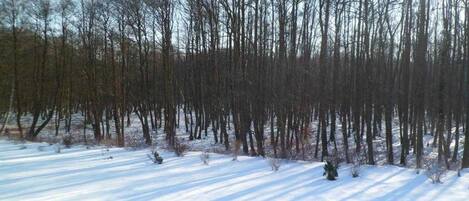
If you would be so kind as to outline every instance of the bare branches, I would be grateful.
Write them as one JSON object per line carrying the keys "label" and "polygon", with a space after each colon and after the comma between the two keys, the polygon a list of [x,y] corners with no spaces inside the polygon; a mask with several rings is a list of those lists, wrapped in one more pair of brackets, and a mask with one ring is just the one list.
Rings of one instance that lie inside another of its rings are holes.
{"label": "bare branches", "polygon": [[[162,129],[169,144],[174,147],[178,139],[177,132],[187,131],[189,140],[199,140],[211,135],[214,143],[222,143],[228,151],[232,141],[243,154],[291,158],[324,158],[337,151],[343,152],[345,161],[351,162],[350,150],[365,155],[369,164],[377,163],[376,148],[383,140],[387,163],[394,164],[395,156],[400,156],[400,163],[406,166],[413,151],[417,159],[416,167],[423,167],[422,160],[426,154],[424,144],[432,144],[439,148],[440,160],[449,163],[448,158],[461,159],[460,149],[464,148],[464,167],[468,167],[469,159],[467,128],[465,145],[460,144],[463,136],[459,132],[468,125],[467,65],[469,56],[469,26],[467,2],[450,0],[433,2],[428,0],[328,0],[312,1],[290,0],[182,0],[176,1],[160,0],[106,1],[87,0],[35,1],[1,0],[2,18],[0,38],[8,48],[2,48],[0,64],[7,74],[0,74],[3,81],[1,94],[10,94],[12,88],[15,93],[13,106],[16,114],[17,126],[21,128],[21,115],[31,113],[34,120],[27,125],[30,137],[35,138],[54,116],[57,134],[63,120],[69,132],[72,113],[82,112],[86,119],[85,123],[92,127],[95,141],[113,137],[115,131],[120,147],[125,145],[125,120],[130,126],[133,114],[139,120],[143,139],[147,145],[154,143],[158,129]],[[10,95],[0,97],[0,112],[7,113]],[[315,148],[315,154],[308,153],[309,147]],[[433,140],[427,141],[425,135],[433,135]],[[458,145],[450,148],[451,143]]]}

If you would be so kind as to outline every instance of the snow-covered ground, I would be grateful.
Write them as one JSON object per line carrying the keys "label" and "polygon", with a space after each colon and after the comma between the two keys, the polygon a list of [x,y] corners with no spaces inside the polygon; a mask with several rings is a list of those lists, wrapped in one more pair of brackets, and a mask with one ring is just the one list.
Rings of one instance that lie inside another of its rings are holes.
{"label": "snow-covered ground", "polygon": [[[228,151],[221,142],[215,143],[214,133],[211,125],[207,127],[207,132],[203,131],[200,139],[189,140],[189,132],[186,131],[184,114],[184,110],[181,107],[178,112],[178,126],[176,129],[176,138],[183,144],[187,145],[188,149],[192,151],[206,151],[225,154],[231,154],[235,140],[234,126],[231,118],[228,119],[228,126],[227,130],[231,147]],[[48,125],[43,129],[37,137],[35,141],[56,143],[61,142],[64,137],[71,136],[73,143],[90,144],[96,144],[93,132],[91,125],[85,123],[85,117],[80,113],[74,113],[71,119],[71,129],[69,134],[65,129],[63,118],[57,133],[55,128],[54,121],[50,121]],[[321,150],[321,145],[318,140],[317,130],[318,122],[316,119],[310,123],[309,144],[305,144],[305,154],[298,152],[293,147],[287,158],[316,162],[320,161],[320,154],[315,158],[315,149]],[[125,142],[125,147],[146,147],[144,139],[140,120],[135,114],[131,114],[128,120],[126,119],[124,128]],[[377,165],[387,165],[387,151],[385,140],[384,131],[379,131],[379,134],[373,140],[375,155],[375,161]],[[401,155],[401,149],[399,120],[397,117],[394,119],[392,132],[393,136],[393,142],[394,164],[399,164]],[[459,143],[457,162],[449,162],[450,169],[455,170],[459,168],[463,152],[464,135],[460,134],[459,140],[455,140],[455,126],[451,132],[452,138],[450,145],[451,157],[457,141]],[[435,160],[437,157],[438,148],[432,146],[434,137],[431,132],[424,135],[424,162],[430,160]],[[152,144],[164,148],[169,148],[164,130],[164,126],[151,131]],[[342,127],[340,121],[336,121],[336,138],[340,161],[345,161],[343,142]],[[272,157],[274,156],[273,146],[270,139],[270,122],[266,122],[264,129],[264,144],[266,155]],[[356,146],[353,133],[348,137],[349,151],[349,157],[355,160],[359,157],[355,154]],[[406,158],[406,168],[416,168],[415,150],[411,149]],[[116,144],[117,137],[115,133],[114,123],[111,119],[109,129],[112,140],[100,143],[104,144]],[[21,116],[21,120],[25,132],[32,121],[32,116],[29,114]],[[11,117],[7,125],[8,129],[17,129],[15,118]],[[362,141],[362,151],[367,149],[364,137]],[[332,143],[329,147],[329,153],[332,153]],[[364,151],[363,152],[361,157],[366,160]],[[105,128],[103,127],[102,133],[105,133]],[[326,132],[330,132],[328,127]],[[273,131],[277,132],[276,127]],[[460,132],[464,129],[460,128]]]}
{"label": "snow-covered ground", "polygon": [[354,179],[350,174],[350,166],[344,165],[340,167],[338,181],[328,181],[323,176],[323,162],[283,161],[279,171],[273,172],[265,159],[261,158],[241,156],[234,162],[229,155],[211,154],[209,165],[204,165],[200,159],[200,152],[189,152],[183,157],[176,157],[173,153],[163,150],[158,150],[164,159],[163,165],[157,165],[148,159],[149,149],[131,150],[121,148],[87,147],[83,145],[76,145],[68,149],[62,147],[60,153],[56,153],[58,145],[50,145],[46,143],[16,143],[12,141],[0,140],[0,200],[149,200],[321,200],[448,200],[452,201],[469,200],[469,171],[463,171],[460,178],[456,172],[449,171],[444,178],[442,184],[432,184],[423,172],[416,174],[416,170],[390,166],[374,166],[362,167],[360,177]]}

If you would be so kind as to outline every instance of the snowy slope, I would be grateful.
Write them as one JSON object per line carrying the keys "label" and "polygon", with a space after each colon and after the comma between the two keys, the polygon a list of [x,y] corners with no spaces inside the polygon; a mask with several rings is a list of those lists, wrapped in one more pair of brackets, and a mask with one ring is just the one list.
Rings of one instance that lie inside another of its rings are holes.
{"label": "snowy slope", "polygon": [[80,144],[69,149],[61,149],[61,153],[56,153],[56,145],[41,143],[16,144],[10,141],[0,140],[0,200],[341,200],[469,200],[469,171],[463,172],[461,177],[457,177],[456,172],[449,172],[443,180],[443,184],[432,184],[423,173],[417,175],[415,170],[392,166],[364,167],[359,178],[351,178],[349,165],[340,167],[338,181],[327,181],[322,175],[323,163],[295,162],[284,161],[278,172],[272,172],[265,159],[250,157],[239,157],[239,161],[232,161],[230,156],[215,154],[210,154],[210,165],[203,165],[199,157],[201,152],[188,152],[185,157],[176,157],[173,153],[159,150],[164,159],[163,165],[155,165],[145,156],[150,152],[149,149],[133,151],[120,148],[86,147]]}

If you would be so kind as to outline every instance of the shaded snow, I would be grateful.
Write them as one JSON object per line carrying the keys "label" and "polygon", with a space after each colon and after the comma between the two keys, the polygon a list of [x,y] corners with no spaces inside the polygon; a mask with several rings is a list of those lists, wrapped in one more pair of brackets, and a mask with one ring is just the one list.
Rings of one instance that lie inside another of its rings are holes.
{"label": "shaded snow", "polygon": [[[71,130],[68,134],[64,127],[64,120],[61,120],[61,125],[56,136],[54,124],[52,120],[40,133],[36,140],[50,142],[61,142],[62,137],[71,135],[74,143],[96,144],[92,128],[90,124],[84,125],[84,116],[79,113],[74,113],[71,119]],[[188,145],[189,150],[194,151],[206,151],[226,154],[230,154],[232,150],[226,150],[222,142],[215,143],[214,133],[211,125],[207,128],[207,132],[203,131],[200,139],[189,140],[189,133],[186,131],[184,113],[181,107],[178,112],[178,119],[179,127],[176,128],[176,136],[181,143]],[[128,123],[126,118],[124,130],[126,147],[147,147],[144,140],[140,121],[135,114],[131,114]],[[303,155],[301,151],[297,153],[294,147],[288,157],[290,159],[295,159],[318,162],[321,154],[319,153],[318,158],[314,156],[315,149],[321,150],[321,143],[317,144],[317,131],[318,121],[314,120],[310,125],[309,144],[305,144],[305,154]],[[387,165],[387,151],[383,129],[373,140],[375,163],[378,165]],[[401,150],[399,119],[395,117],[392,130],[393,136],[393,142],[394,164],[400,164]],[[427,160],[434,160],[437,156],[438,149],[433,146],[433,137],[430,133],[426,133],[423,138],[424,150],[424,162]],[[163,127],[151,131],[153,145],[164,148],[168,148],[166,141],[166,136]],[[270,139],[270,122],[266,122],[264,129],[264,147],[267,156],[274,157],[273,146]],[[345,162],[342,131],[342,126],[340,121],[336,121],[336,137],[340,160]],[[459,140],[458,160],[456,163],[450,162],[450,169],[454,170],[460,167],[460,159],[462,158],[463,150],[464,135],[461,134]],[[411,168],[416,168],[415,150],[411,149],[406,158],[406,167]],[[355,133],[348,136],[349,152],[351,158],[357,157],[355,154],[356,146],[354,138]],[[234,127],[231,117],[228,123],[230,128],[227,128],[230,143],[232,146],[235,140]],[[32,121],[32,115],[23,115],[22,121],[25,131]],[[111,119],[110,126],[110,134],[115,143],[116,138],[114,124]],[[11,118],[7,126],[10,128],[16,128],[15,118]],[[367,150],[366,143],[366,135],[362,140],[362,150]],[[450,144],[451,157],[455,146],[455,140],[453,139]],[[452,138],[454,138],[455,128],[452,128]],[[332,144],[329,148],[330,154],[332,151]],[[363,151],[362,155],[365,160],[365,154]],[[329,126],[326,133],[330,132]],[[254,144],[258,143],[254,139]],[[276,127],[273,131],[277,132]],[[460,128],[460,132],[464,129]]]}
{"label": "shaded snow", "polygon": [[464,170],[461,177],[457,177],[456,172],[449,172],[443,179],[443,184],[432,184],[423,173],[417,175],[415,170],[392,166],[375,166],[363,167],[360,178],[351,178],[349,165],[340,167],[338,181],[328,181],[322,176],[323,164],[319,163],[283,161],[279,171],[272,172],[265,159],[260,158],[240,156],[238,161],[232,161],[231,157],[226,155],[210,154],[210,165],[203,165],[199,157],[201,152],[189,152],[183,157],[177,157],[172,153],[160,149],[160,153],[164,160],[163,165],[155,165],[146,156],[150,151],[146,149],[134,151],[118,148],[93,147],[88,148],[80,144],[69,149],[62,148],[60,153],[56,153],[55,145],[40,143],[15,144],[11,141],[0,140],[0,200],[341,200],[469,200],[469,172]]}

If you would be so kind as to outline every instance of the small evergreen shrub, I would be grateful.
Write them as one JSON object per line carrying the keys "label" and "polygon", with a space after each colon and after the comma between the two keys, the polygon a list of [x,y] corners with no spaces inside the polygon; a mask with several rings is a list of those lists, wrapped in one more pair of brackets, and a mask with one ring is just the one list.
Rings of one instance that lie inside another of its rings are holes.
{"label": "small evergreen shrub", "polygon": [[161,164],[163,163],[163,159],[156,150],[154,151],[153,151],[151,155],[149,154],[147,155],[149,159],[153,161],[153,162],[157,164]]}
{"label": "small evergreen shrub", "polygon": [[163,163],[163,159],[155,150],[154,155],[154,159],[155,157],[154,162],[154,163],[161,164]]}
{"label": "small evergreen shrub", "polygon": [[327,176],[325,177],[329,180],[335,180],[338,176],[337,167],[332,164],[332,162],[328,161],[326,161],[326,163],[324,167],[324,171],[323,176]]}

